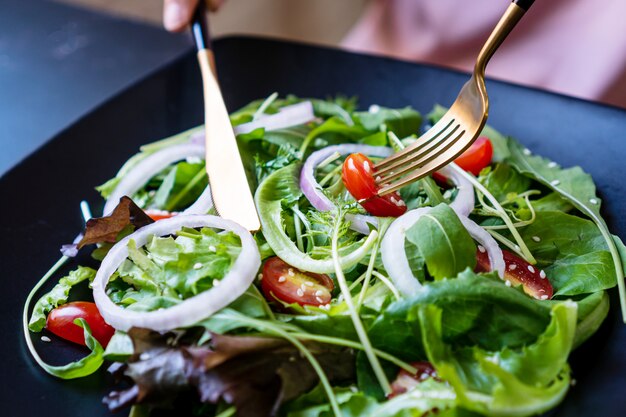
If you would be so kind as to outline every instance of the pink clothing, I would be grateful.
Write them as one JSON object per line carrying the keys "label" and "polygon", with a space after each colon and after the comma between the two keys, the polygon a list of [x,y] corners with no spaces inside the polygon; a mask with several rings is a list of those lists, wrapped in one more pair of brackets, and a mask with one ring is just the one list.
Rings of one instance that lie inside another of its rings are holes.
{"label": "pink clothing", "polygon": [[[626,0],[536,0],[533,6],[496,53],[487,68],[487,75],[496,78],[626,107]],[[392,56],[471,71],[478,52],[509,3],[504,0],[373,0],[361,19],[344,40],[343,45],[349,49]]]}

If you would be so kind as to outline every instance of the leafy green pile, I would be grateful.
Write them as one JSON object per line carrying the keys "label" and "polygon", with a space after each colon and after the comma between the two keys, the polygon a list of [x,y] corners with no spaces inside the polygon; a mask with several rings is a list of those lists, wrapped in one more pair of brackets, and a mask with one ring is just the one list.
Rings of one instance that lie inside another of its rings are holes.
{"label": "leafy green pile", "polygon": [[[340,98],[332,100],[311,100],[318,119],[305,125],[274,131],[257,130],[237,136],[263,227],[256,237],[263,260],[275,255],[302,271],[330,274],[336,285],[330,305],[315,307],[266,301],[255,284],[231,306],[191,327],[160,335],[140,329],[117,333],[101,357],[118,362],[116,374],[131,383],[105,399],[111,410],[133,404],[136,413],[177,405],[182,397],[197,415],[364,416],[392,417],[434,414],[445,416],[497,415],[526,416],[550,410],[564,398],[571,381],[568,354],[595,333],[609,311],[607,290],[623,283],[625,248],[620,239],[610,234],[599,213],[600,205],[592,179],[578,167],[566,169],[533,154],[515,141],[486,126],[484,133],[494,145],[494,162],[476,177],[466,174],[476,189],[477,203],[470,217],[507,248],[545,272],[555,290],[552,300],[536,300],[491,273],[475,273],[477,246],[448,203],[456,197],[456,188],[426,178],[400,191],[409,208],[433,207],[406,232],[405,250],[414,275],[423,291],[401,298],[382,262],[378,247],[392,219],[381,219],[366,237],[350,229],[349,215],[364,213],[343,187],[340,157],[331,158],[316,170],[316,178],[337,209],[323,213],[313,208],[298,186],[301,166],[311,152],[333,144],[354,143],[399,148],[415,140],[423,118],[411,108],[356,111],[356,101]],[[155,237],[142,249],[129,242],[129,258],[118,268],[107,289],[112,300],[125,308],[143,311],[167,308],[217,285],[239,254],[240,243],[235,235],[207,229],[182,229],[176,236]],[[186,161],[169,166],[134,196],[141,207],[182,210],[204,189],[203,164]],[[70,286],[92,279],[94,271],[82,268],[70,274],[36,304],[31,321],[32,331],[41,331],[49,310],[66,301]],[[302,100],[274,96],[252,103],[230,116],[236,126]],[[411,390],[388,398],[392,383],[399,370],[415,374],[414,362],[427,361],[433,365],[438,375],[413,384]],[[146,146],[114,178],[98,189],[106,196],[133,165],[150,153],[187,140],[195,130]],[[437,106],[428,119],[435,122],[444,110]]]}

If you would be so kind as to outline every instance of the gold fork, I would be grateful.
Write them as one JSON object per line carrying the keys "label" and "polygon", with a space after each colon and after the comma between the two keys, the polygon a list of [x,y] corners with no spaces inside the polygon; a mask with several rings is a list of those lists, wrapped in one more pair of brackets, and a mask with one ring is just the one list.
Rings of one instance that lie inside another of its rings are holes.
{"label": "gold fork", "polygon": [[476,139],[482,130],[488,117],[489,103],[484,78],[486,65],[495,52],[533,3],[535,0],[513,0],[494,29],[479,53],[471,79],[463,86],[457,98],[445,115],[413,144],[385,159],[375,164],[376,172],[376,182],[379,187],[378,195],[384,195],[392,192],[437,170],[453,161],[467,149]]}

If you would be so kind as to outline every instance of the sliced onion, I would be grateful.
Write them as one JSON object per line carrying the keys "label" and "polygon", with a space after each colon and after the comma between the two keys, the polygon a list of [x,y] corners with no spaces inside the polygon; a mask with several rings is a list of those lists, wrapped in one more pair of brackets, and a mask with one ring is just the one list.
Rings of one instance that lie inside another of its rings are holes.
{"label": "sliced onion", "polygon": [[[259,251],[255,241],[250,233],[236,222],[209,215],[181,215],[162,220],[143,227],[114,245],[103,260],[92,285],[95,303],[106,322],[118,330],[126,331],[132,327],[140,327],[160,331],[164,331],[192,325],[225,307],[245,292],[253,282],[261,263]],[[115,304],[106,293],[106,287],[110,278],[128,255],[128,243],[131,239],[135,241],[138,247],[145,245],[152,237],[173,234],[184,227],[194,228],[209,227],[232,231],[240,237],[242,246],[240,254],[219,285],[190,298],[177,305],[165,309],[149,312],[142,312],[125,309]]]}
{"label": "sliced onion", "polygon": [[[165,148],[148,156],[135,165],[120,181],[117,186],[108,198],[103,209],[103,214],[107,215],[111,213],[118,203],[121,197],[125,196],[130,196],[140,189],[154,176],[173,163],[191,157],[205,159],[205,149],[203,145],[188,143],[176,145]],[[193,213],[204,214],[212,207],[209,185],[200,197],[192,206],[194,209]]]}
{"label": "sliced onion", "polygon": [[[405,249],[405,243],[406,231],[416,223],[420,217],[428,213],[433,208],[425,207],[412,210],[399,217],[389,227],[381,243],[381,254],[383,263],[386,270],[399,291],[405,296],[409,296],[419,291],[422,285],[414,276],[411,270]],[[487,251],[493,269],[498,271],[501,278],[504,273],[504,262],[502,252],[497,243],[484,229],[465,216],[458,217],[471,236]]]}
{"label": "sliced onion", "polygon": [[250,122],[239,125],[234,127],[235,134],[239,134],[248,133],[259,128],[263,128],[268,131],[282,129],[307,123],[315,119],[314,109],[312,103],[308,101],[304,101],[296,104],[283,107],[276,114],[264,115],[258,119]]}
{"label": "sliced onion", "polygon": [[450,203],[450,207],[461,217],[467,217],[473,211],[475,204],[474,188],[471,182],[469,181],[463,176],[449,166],[445,166],[438,171],[438,173],[446,177],[450,178],[458,190],[458,192],[454,200]]}
{"label": "sliced onion", "polygon": [[[322,162],[335,153],[342,155],[357,153],[378,157],[386,157],[392,154],[392,149],[387,147],[380,147],[358,144],[343,144],[339,145],[329,146],[311,154],[305,162],[300,175],[300,186],[304,194],[313,206],[320,211],[327,211],[331,210],[335,207],[331,200],[325,195],[321,187],[315,178],[315,168]],[[351,222],[351,228],[359,233],[368,234],[370,230],[368,224],[377,226],[378,222],[377,218],[373,216],[357,214],[347,214],[346,219]]]}

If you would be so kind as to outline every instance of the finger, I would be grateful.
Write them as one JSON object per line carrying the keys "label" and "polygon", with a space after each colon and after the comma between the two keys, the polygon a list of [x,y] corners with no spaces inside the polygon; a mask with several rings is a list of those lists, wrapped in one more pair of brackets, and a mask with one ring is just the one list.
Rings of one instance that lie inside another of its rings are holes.
{"label": "finger", "polygon": [[164,26],[168,31],[175,32],[183,30],[190,22],[194,11],[197,5],[199,0],[164,0],[163,20]]}

